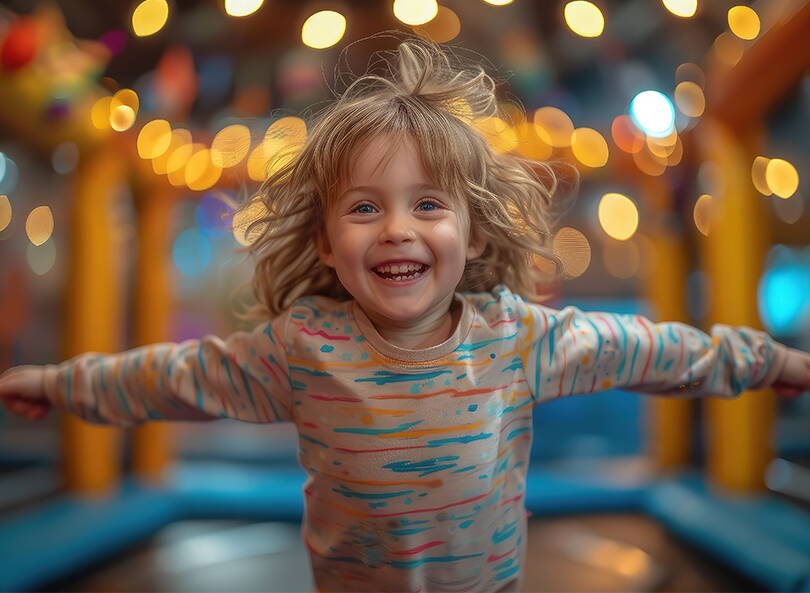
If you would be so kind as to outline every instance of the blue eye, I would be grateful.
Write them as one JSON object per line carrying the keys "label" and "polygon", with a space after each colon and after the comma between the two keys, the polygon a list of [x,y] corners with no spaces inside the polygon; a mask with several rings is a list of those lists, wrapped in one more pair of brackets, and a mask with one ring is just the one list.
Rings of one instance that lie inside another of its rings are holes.
{"label": "blue eye", "polygon": [[374,207],[369,204],[361,204],[357,206],[352,210],[352,213],[359,213],[363,214],[370,213],[372,212],[366,211],[360,211],[361,208],[372,208]]}
{"label": "blue eye", "polygon": [[419,207],[426,206],[431,206],[431,207],[428,211],[434,210],[439,208],[438,204],[430,199],[419,204]]}

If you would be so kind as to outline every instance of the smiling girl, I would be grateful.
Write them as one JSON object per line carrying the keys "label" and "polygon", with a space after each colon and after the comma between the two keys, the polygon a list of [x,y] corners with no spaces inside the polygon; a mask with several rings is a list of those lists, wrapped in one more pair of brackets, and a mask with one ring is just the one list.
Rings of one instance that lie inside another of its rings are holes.
{"label": "smiling girl", "polygon": [[85,354],[59,365],[14,367],[0,378],[0,397],[11,410],[34,420],[55,406],[96,422],[126,425],[148,420],[197,420],[229,418],[251,422],[295,422],[300,439],[299,462],[307,473],[303,531],[319,591],[518,591],[525,561],[526,523],[524,500],[534,404],[551,399],[616,387],[646,392],[734,397],[744,390],[773,386],[786,395],[810,388],[810,357],[749,328],[713,327],[711,336],[679,323],[655,324],[640,316],[552,309],[539,304],[537,256],[553,259],[546,249],[556,181],[549,166],[494,152],[469,122],[495,113],[494,82],[479,68],[455,68],[442,50],[425,42],[407,41],[389,59],[392,75],[363,75],[320,116],[302,151],[267,181],[260,197],[268,214],[253,227],[263,231],[251,248],[257,259],[253,288],[264,320],[251,332],[148,346],[115,355]]}

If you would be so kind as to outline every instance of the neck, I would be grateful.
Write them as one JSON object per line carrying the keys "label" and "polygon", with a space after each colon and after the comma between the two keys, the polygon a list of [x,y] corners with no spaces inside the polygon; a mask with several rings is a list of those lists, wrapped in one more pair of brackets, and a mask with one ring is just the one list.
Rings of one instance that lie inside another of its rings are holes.
{"label": "neck", "polygon": [[454,332],[461,314],[461,308],[450,294],[450,301],[432,313],[427,315],[416,324],[409,324],[379,317],[374,312],[363,310],[382,338],[388,342],[403,349],[415,349],[426,348],[437,345],[447,340]]}

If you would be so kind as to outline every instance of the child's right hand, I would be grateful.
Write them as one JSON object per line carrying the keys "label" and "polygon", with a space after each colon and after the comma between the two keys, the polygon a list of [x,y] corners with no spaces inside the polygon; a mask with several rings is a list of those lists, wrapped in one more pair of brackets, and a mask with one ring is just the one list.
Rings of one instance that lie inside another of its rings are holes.
{"label": "child's right hand", "polygon": [[45,395],[44,386],[44,380],[45,374],[44,367],[27,365],[10,368],[0,376],[0,400],[9,411],[30,420],[41,420],[47,415],[51,408],[51,404]]}

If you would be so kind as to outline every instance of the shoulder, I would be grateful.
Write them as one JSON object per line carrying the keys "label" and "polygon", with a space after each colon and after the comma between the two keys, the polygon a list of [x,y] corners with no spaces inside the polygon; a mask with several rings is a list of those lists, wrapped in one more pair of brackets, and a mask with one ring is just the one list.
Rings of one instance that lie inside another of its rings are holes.
{"label": "shoulder", "polygon": [[[480,318],[491,328],[501,325],[504,329],[508,326],[513,328],[519,326],[521,320],[526,314],[526,304],[524,299],[519,295],[511,292],[509,288],[504,285],[497,285],[491,291],[478,293],[460,293],[472,308],[475,315]],[[513,321],[517,324],[512,326]]]}
{"label": "shoulder", "polygon": [[342,335],[351,333],[351,300],[340,301],[330,297],[313,295],[297,298],[286,313],[288,317],[286,333],[290,341],[310,338],[321,333]]}

